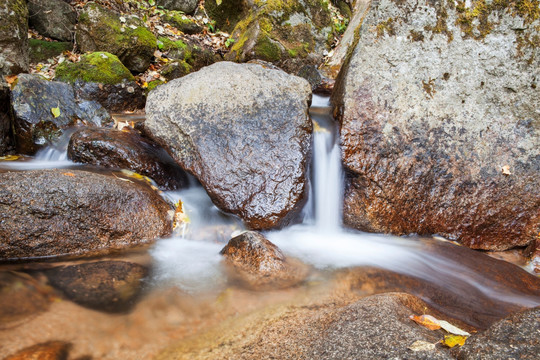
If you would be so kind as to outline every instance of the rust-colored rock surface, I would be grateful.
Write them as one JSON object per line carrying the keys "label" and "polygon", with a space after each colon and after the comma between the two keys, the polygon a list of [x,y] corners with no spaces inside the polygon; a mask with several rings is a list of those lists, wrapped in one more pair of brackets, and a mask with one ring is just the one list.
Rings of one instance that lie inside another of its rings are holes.
{"label": "rust-colored rock surface", "polygon": [[259,289],[288,287],[299,283],[307,276],[307,267],[296,260],[288,259],[281,251],[278,247],[268,240],[260,233],[252,231],[248,231],[241,234],[230,240],[220,253],[225,257],[225,263],[231,267],[231,277],[252,288]]}
{"label": "rust-colored rock surface", "polygon": [[69,351],[71,347],[71,344],[61,341],[49,341],[49,342],[33,345],[3,359],[6,360],[67,360]]}
{"label": "rust-colored rock surface", "polygon": [[68,158],[76,162],[92,164],[108,168],[128,169],[151,178],[163,189],[172,190],[185,187],[188,183],[187,175],[165,150],[149,140],[141,136],[135,131],[122,131],[104,128],[83,128],[74,133],[71,137],[68,148]]}
{"label": "rust-colored rock surface", "polygon": [[70,169],[57,169],[0,173],[0,260],[8,260],[66,255],[80,255],[111,251],[151,242],[160,237],[169,235],[172,230],[172,221],[169,213],[170,207],[148,184],[131,179],[124,179],[114,176]]}
{"label": "rust-colored rock surface", "polygon": [[529,244],[540,232],[540,99],[537,88],[540,60],[534,47],[522,39],[536,36],[540,20],[512,2],[502,6],[475,1],[467,8],[456,6],[450,1],[430,2],[381,0],[372,4],[364,20],[357,29],[357,45],[341,71],[333,97],[335,112],[341,124],[342,157],[346,173],[344,223],[353,228],[373,232],[438,234],[476,249],[502,250]]}

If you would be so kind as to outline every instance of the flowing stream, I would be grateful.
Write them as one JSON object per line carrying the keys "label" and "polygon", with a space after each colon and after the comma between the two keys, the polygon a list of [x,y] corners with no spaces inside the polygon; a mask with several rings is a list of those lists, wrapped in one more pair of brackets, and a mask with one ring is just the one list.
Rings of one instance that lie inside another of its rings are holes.
{"label": "flowing stream", "polygon": [[[415,237],[400,237],[363,233],[342,228],[341,214],[343,183],[338,136],[327,98],[314,95],[310,113],[314,122],[313,163],[311,167],[311,187],[308,201],[303,212],[303,222],[278,231],[269,231],[264,234],[289,256],[296,258],[313,268],[311,278],[352,268],[378,269],[414,279],[414,289],[401,288],[397,290],[413,292],[427,302],[444,310],[448,303],[433,301],[433,293],[451,294],[451,302],[471,307],[470,311],[496,317],[504,313],[506,308],[540,306],[540,294],[529,291],[521,291],[520,287],[498,281],[500,274],[492,269],[481,268],[483,263],[489,263],[486,256],[441,240]],[[175,202],[181,199],[190,221],[171,238],[158,240],[148,251],[152,269],[151,275],[145,280],[148,293],[173,287],[200,305],[209,294],[220,295],[227,289],[228,283],[219,252],[232,236],[244,230],[242,223],[234,217],[224,214],[213,205],[201,186],[193,186],[186,190],[165,192],[164,196]],[[30,160],[0,162],[0,171],[83,166],[67,161],[66,150],[70,132],[55,146],[43,150]],[[0,328],[0,344],[11,336]],[[191,305],[189,312],[198,307]],[[166,316],[169,322],[170,314]]]}

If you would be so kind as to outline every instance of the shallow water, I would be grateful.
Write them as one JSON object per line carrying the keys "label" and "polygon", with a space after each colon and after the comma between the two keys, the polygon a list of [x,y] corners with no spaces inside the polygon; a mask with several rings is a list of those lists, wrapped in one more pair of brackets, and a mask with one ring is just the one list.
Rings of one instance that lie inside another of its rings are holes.
{"label": "shallow water", "polygon": [[[30,307],[15,317],[8,317],[7,310],[0,315],[11,320],[0,326],[0,354],[8,354],[30,345],[50,340],[63,340],[73,344],[72,357],[87,355],[101,359],[150,358],[173,341],[192,335],[230,317],[302,295],[324,292],[336,278],[347,279],[347,291],[355,296],[384,291],[405,291],[413,293],[438,309],[474,326],[480,326],[518,308],[540,306],[540,295],[537,285],[526,287],[530,279],[516,267],[489,258],[479,253],[439,240],[414,237],[400,237],[364,233],[342,229],[341,222],[342,175],[336,129],[331,117],[327,99],[314,95],[311,112],[315,127],[310,196],[303,213],[303,222],[278,231],[266,232],[266,236],[287,254],[300,260],[311,267],[310,275],[301,286],[286,290],[259,292],[247,290],[229,282],[219,252],[230,238],[244,229],[241,221],[217,209],[200,186],[195,185],[186,190],[162,193],[172,202],[182,201],[190,222],[177,230],[172,238],[159,240],[149,248],[113,257],[85,260],[90,262],[105,261],[127,261],[151,270],[141,281],[142,291],[125,310],[111,314],[73,303],[66,294],[52,288],[44,274],[54,266],[81,264],[84,260],[0,266],[0,274],[15,274],[14,287],[3,286],[18,295],[22,287],[38,299],[44,300],[36,309]],[[69,134],[54,147],[43,150],[32,159],[0,162],[0,171],[12,171],[79,166],[67,160],[66,151]],[[372,269],[387,282],[368,291],[364,285],[370,281],[364,274],[373,274]],[[389,284],[392,274],[399,274],[397,284]],[[505,278],[505,271],[513,272],[517,278]]]}

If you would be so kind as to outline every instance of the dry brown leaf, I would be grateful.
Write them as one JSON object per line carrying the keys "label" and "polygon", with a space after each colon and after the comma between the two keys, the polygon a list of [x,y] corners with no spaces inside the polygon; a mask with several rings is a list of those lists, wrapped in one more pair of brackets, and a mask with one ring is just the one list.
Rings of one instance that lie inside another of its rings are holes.
{"label": "dry brown leaf", "polygon": [[441,328],[441,327],[438,320],[432,316],[430,315],[420,315],[422,316],[411,315],[409,318],[419,324],[429,329],[430,330],[436,330]]}

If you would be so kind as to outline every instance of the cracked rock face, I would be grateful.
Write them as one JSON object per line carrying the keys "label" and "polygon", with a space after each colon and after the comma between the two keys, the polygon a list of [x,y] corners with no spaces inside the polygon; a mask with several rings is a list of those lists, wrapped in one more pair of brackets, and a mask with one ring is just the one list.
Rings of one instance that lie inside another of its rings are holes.
{"label": "cracked rock face", "polygon": [[540,75],[540,57],[534,41],[540,34],[540,19],[511,3],[508,7],[482,6],[483,2],[473,1],[468,9],[464,3],[405,1],[382,0],[373,4],[358,32],[356,47],[341,72],[333,99],[336,114],[341,123],[342,156],[346,174],[344,221],[350,227],[375,232],[439,234],[473,248],[501,250],[530,243],[540,231],[540,101],[537,85]]}
{"label": "cracked rock face", "polygon": [[149,94],[146,107],[147,119],[144,126],[148,133],[169,151],[178,163],[199,180],[217,206],[222,210],[238,215],[251,229],[266,229],[284,225],[296,215],[304,203],[307,177],[306,172],[311,143],[312,125],[307,113],[311,90],[309,83],[303,79],[278,70],[267,69],[255,64],[236,64],[228,62],[220,62],[156,88]]}

